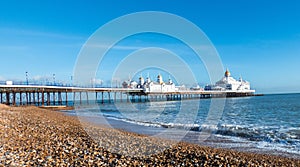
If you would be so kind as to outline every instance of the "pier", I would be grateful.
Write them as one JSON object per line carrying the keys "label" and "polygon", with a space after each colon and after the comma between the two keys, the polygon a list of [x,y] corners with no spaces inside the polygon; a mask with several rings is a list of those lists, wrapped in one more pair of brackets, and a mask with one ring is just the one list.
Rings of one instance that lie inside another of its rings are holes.
{"label": "pier", "polygon": [[215,91],[185,90],[181,90],[174,92],[157,92],[145,93],[142,89],[134,88],[136,89],[126,88],[98,88],[76,87],[52,86],[19,85],[0,85],[0,103],[3,104],[16,106],[29,105],[44,106],[67,105],[75,105],[76,103],[83,104],[87,104],[92,101],[97,103],[116,102],[134,102],[153,101],[180,100],[198,98],[207,98],[230,97],[234,97],[255,96],[254,91]]}

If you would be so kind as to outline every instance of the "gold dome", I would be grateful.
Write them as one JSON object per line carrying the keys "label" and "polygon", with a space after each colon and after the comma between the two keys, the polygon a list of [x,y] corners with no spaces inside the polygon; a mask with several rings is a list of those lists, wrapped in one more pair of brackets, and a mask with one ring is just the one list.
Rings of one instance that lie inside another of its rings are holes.
{"label": "gold dome", "polygon": [[160,73],[157,77],[157,81],[159,84],[163,84],[162,74],[161,76]]}
{"label": "gold dome", "polygon": [[227,69],[225,73],[225,77],[230,77],[231,74],[230,73],[228,69]]}

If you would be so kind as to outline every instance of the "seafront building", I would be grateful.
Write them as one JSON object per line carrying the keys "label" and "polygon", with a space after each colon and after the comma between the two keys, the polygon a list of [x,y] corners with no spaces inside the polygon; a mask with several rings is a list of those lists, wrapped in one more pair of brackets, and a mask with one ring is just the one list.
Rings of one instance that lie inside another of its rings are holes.
{"label": "seafront building", "polygon": [[[163,77],[159,74],[157,77],[157,82],[151,81],[149,77],[148,76],[146,80],[141,76],[140,75],[139,80],[138,82],[130,80],[126,81],[123,82],[123,88],[129,88],[133,89],[137,88],[142,89],[144,93],[161,93],[176,92],[180,91],[180,87],[176,86],[175,85],[170,78],[167,82],[163,82]],[[193,87],[189,90],[194,91],[215,91],[244,92],[255,92],[255,90],[251,90],[250,84],[248,81],[244,80],[240,77],[240,79],[238,80],[234,79],[231,75],[229,70],[227,69],[225,72],[224,77],[222,78],[214,84],[205,86],[205,88],[204,89],[198,86],[197,87]]]}
{"label": "seafront building", "polygon": [[145,82],[144,78],[141,76],[139,77],[139,81],[138,83],[134,81],[129,80],[129,82],[124,81],[122,85],[123,85],[123,88],[139,88],[143,89],[143,92],[148,93],[161,93],[170,92],[174,92],[178,91],[178,88],[175,87],[175,85],[171,79],[168,80],[168,82],[164,82],[163,79],[162,75],[159,74],[157,77],[157,81],[156,82],[152,81],[151,80],[148,76]]}
{"label": "seafront building", "polygon": [[223,78],[215,83],[214,85],[207,85],[204,90],[211,91],[209,90],[222,91],[254,91],[250,89],[250,84],[249,82],[242,79],[242,77],[241,76],[239,80],[234,79],[231,75],[228,69],[227,69],[225,73]]}

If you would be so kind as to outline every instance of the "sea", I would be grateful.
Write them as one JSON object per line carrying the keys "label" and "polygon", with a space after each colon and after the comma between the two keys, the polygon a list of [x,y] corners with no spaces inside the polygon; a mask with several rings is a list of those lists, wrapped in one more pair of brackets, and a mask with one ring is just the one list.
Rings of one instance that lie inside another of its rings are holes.
{"label": "sea", "polygon": [[[91,105],[80,106],[75,110],[67,114],[76,115],[80,118],[84,117],[95,123],[103,124],[103,120],[112,127],[118,129],[153,136],[163,136],[169,139],[174,139],[197,144],[218,148],[225,148],[248,152],[272,154],[296,158],[300,158],[300,94],[267,94],[263,96],[259,96],[228,98],[218,98],[219,103],[214,103],[212,99],[195,99],[171,101],[125,102],[107,103],[98,103]],[[221,107],[215,107],[216,104],[221,104]],[[171,129],[173,133],[166,133],[170,131]]]}

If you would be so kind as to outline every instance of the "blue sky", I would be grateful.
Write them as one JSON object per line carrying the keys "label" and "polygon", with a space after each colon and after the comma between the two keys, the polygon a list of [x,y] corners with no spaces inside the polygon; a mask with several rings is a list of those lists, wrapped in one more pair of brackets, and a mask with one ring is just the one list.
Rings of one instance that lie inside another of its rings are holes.
{"label": "blue sky", "polygon": [[[300,70],[300,1],[289,1],[229,0],[225,1],[217,0],[211,0],[203,1],[199,0],[183,1],[146,1],[142,0],[130,1],[63,1],[56,0],[48,1],[16,1],[0,1],[0,55],[1,61],[0,80],[25,80],[25,72],[28,71],[30,79],[50,79],[54,73],[59,81],[70,82],[77,56],[82,46],[91,35],[101,26],[111,20],[129,13],[143,11],[160,11],[173,13],[189,20],[201,28],[215,46],[223,62],[224,66],[229,68],[233,76],[238,78],[241,74],[245,80],[249,80],[257,91],[265,93],[274,92],[300,92],[300,78],[298,74]],[[177,44],[173,39],[163,38],[154,41],[151,35],[145,35],[140,39],[132,38],[120,44],[123,48],[112,52],[122,55],[128,54],[131,48],[154,45],[164,45],[173,46]],[[97,78],[104,80],[109,80],[102,71],[100,66]],[[205,73],[204,68],[191,63],[195,68],[199,68],[199,73]],[[206,74],[203,74],[203,81],[199,78],[204,85],[207,80]],[[109,63],[105,69],[110,72]]]}

